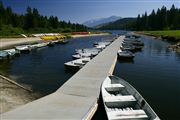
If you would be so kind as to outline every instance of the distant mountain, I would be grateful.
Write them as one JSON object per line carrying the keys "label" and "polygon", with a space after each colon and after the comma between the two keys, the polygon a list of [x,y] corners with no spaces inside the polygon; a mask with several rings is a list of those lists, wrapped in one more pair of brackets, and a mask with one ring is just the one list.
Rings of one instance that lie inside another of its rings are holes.
{"label": "distant mountain", "polygon": [[101,25],[97,27],[96,28],[104,30],[114,30],[123,29],[127,29],[131,30],[135,29],[136,22],[136,18],[123,18],[116,21],[112,22],[111,22],[107,24]]}
{"label": "distant mountain", "polygon": [[86,25],[88,27],[95,27],[99,25],[104,24],[111,22],[113,22],[117,20],[121,19],[121,17],[115,16],[109,16],[111,17],[103,18],[95,19],[89,20],[83,23],[83,25]]}

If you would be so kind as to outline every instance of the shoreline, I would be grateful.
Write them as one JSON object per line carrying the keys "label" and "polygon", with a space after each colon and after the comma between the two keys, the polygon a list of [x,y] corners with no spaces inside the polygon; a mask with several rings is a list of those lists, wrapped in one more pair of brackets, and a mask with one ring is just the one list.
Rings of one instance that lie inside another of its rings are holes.
{"label": "shoreline", "polygon": [[[5,77],[0,76],[0,85],[1,83],[0,88],[0,114],[1,114],[16,108],[20,106],[28,103],[37,99],[41,97],[41,95],[37,93],[29,91],[21,87],[14,81],[13,81],[14,83],[11,82],[5,79],[3,78]],[[28,87],[30,86],[24,85],[22,86],[27,87]]]}
{"label": "shoreline", "polygon": [[42,42],[43,40],[37,37],[29,37],[27,38],[4,38],[0,39],[0,49],[11,48],[15,46],[15,45],[28,44],[34,43],[37,42]]}
{"label": "shoreline", "polygon": [[[0,50],[1,50],[14,47],[14,46],[19,45],[26,44],[30,44],[38,42],[42,42],[45,40],[43,40],[39,37],[28,37],[26,38],[1,38],[0,41]],[[98,36],[109,35],[109,33],[100,33],[102,34],[97,34],[83,35],[73,35],[70,37],[75,38],[87,37]]]}
{"label": "shoreline", "polygon": [[172,44],[167,48],[169,48],[179,53],[180,53],[180,43],[179,39],[175,39],[175,36],[173,40],[172,41],[172,37],[167,37],[169,36],[164,37],[159,35],[154,35],[149,33],[141,32],[133,32],[134,34],[143,35],[144,35],[155,38],[156,39],[165,41],[174,42],[174,44]]}

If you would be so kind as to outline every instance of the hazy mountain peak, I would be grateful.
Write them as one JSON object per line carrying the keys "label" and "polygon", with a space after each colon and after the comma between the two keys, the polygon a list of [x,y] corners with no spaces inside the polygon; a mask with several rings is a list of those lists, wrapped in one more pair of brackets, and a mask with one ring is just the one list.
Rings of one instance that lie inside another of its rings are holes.
{"label": "hazy mountain peak", "polygon": [[89,27],[93,27],[98,26],[98,25],[107,23],[116,21],[117,20],[122,18],[118,16],[109,16],[111,17],[102,18],[98,18],[89,20],[83,23],[85,25]]}

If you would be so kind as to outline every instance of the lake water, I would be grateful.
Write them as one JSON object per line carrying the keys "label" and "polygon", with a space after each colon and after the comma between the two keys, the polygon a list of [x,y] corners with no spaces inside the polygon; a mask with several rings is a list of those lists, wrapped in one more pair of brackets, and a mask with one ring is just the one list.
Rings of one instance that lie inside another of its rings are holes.
{"label": "lake water", "polygon": [[[134,86],[138,90],[151,106],[161,119],[172,120],[179,120],[180,96],[180,55],[168,49],[167,47],[169,43],[160,40],[156,40],[150,37],[143,36],[141,39],[146,44],[141,52],[137,52],[133,62],[127,62],[117,61],[116,67],[114,71],[114,75],[118,76],[124,79]],[[47,47],[39,50],[33,51],[29,54],[21,54],[20,57],[16,57],[15,59],[1,63],[0,64],[0,72],[6,75],[20,83],[30,85],[34,91],[34,92],[38,92],[44,95],[51,93],[56,90],[74,74],[66,71],[63,63],[73,59],[71,55],[75,53],[75,49],[81,48],[92,47],[93,42],[98,41],[103,39],[112,38],[113,35],[110,36],[101,36],[81,38],[71,39],[69,43],[65,45],[57,45],[54,47]],[[105,113],[102,109],[102,105],[100,105],[94,119],[105,119]]]}

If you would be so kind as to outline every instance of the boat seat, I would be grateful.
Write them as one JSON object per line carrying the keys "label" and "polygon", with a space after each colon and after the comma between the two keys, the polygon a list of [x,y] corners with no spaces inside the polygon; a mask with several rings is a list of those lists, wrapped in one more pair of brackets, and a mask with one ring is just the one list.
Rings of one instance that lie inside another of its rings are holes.
{"label": "boat seat", "polygon": [[130,95],[125,95],[121,96],[108,96],[104,98],[105,103],[107,107],[128,107],[133,106],[136,102],[136,98],[135,100],[134,96]]}
{"label": "boat seat", "polygon": [[148,120],[148,117],[144,110],[128,110],[126,111],[112,111],[108,112],[108,118],[111,120],[138,120],[136,119],[141,120]]}
{"label": "boat seat", "polygon": [[105,86],[106,91],[111,92],[116,91],[120,91],[125,88],[123,85],[119,84],[109,84]]}

